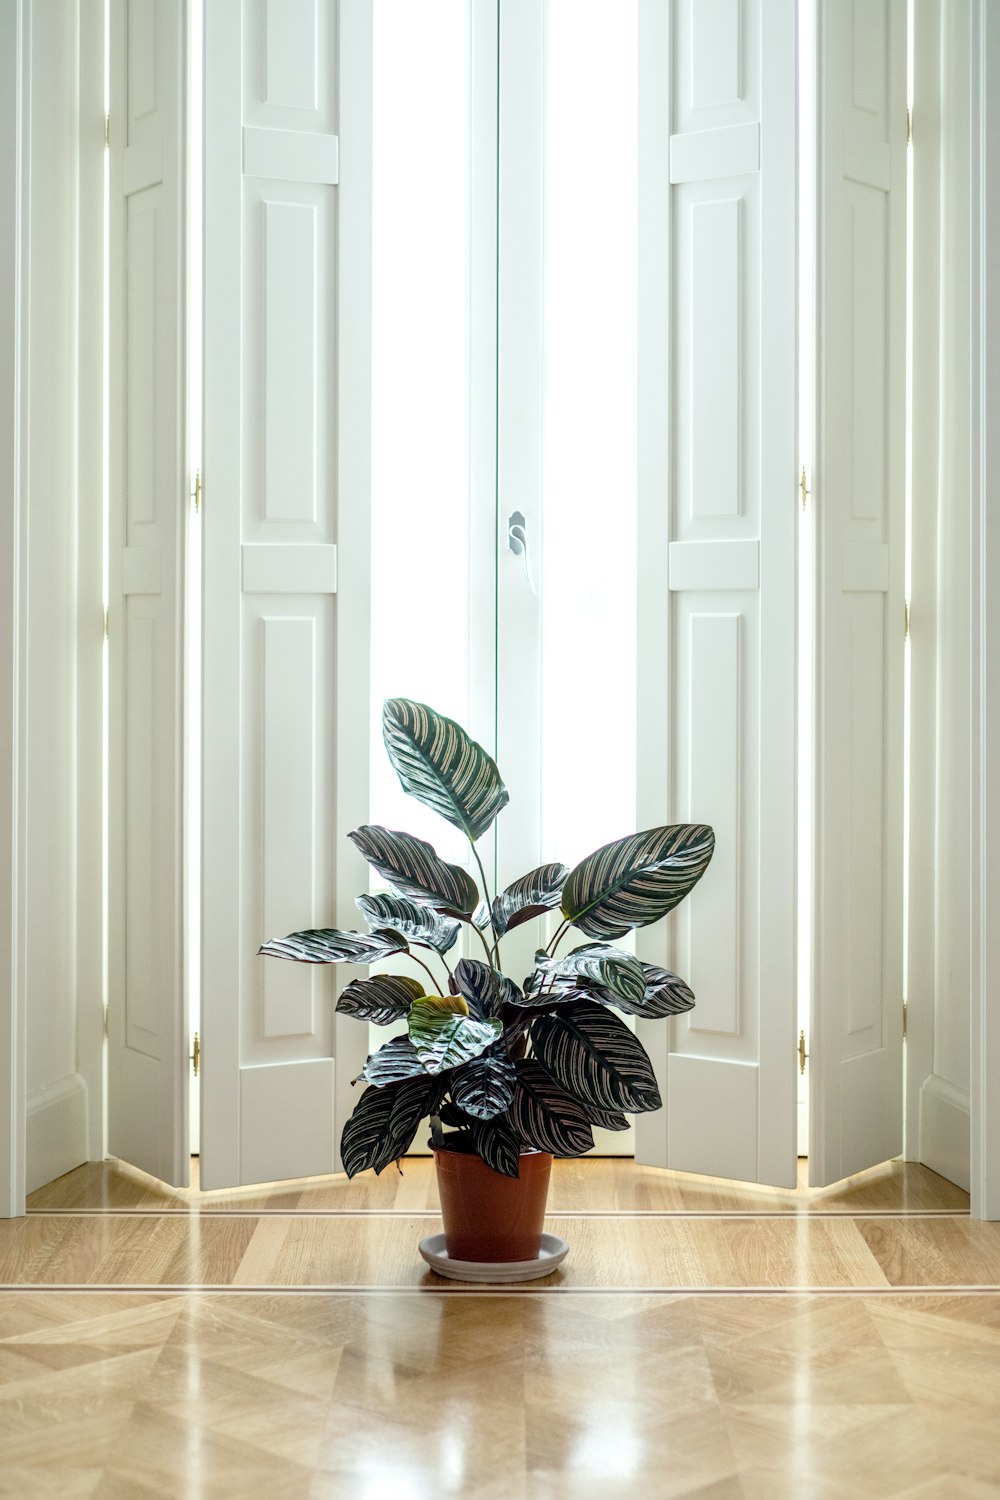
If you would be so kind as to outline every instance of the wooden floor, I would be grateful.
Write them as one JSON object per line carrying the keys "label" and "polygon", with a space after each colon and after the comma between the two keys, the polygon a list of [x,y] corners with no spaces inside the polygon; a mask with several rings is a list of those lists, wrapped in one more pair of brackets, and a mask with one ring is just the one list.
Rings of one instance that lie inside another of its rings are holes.
{"label": "wooden floor", "polygon": [[0,1225],[0,1496],[141,1500],[145,1497],[388,1500],[667,1496],[706,1500],[1000,1500],[1000,1226],[970,1221],[966,1195],[923,1168],[893,1163],[826,1192],[771,1192],[604,1161],[556,1164],[548,1227],[571,1242],[564,1269],[522,1291],[463,1289],[424,1270],[415,1243],[438,1226],[430,1164],[418,1160],[374,1182],[331,1180],[240,1194],[173,1193],[112,1162],[83,1168],[32,1196],[28,1218]]}

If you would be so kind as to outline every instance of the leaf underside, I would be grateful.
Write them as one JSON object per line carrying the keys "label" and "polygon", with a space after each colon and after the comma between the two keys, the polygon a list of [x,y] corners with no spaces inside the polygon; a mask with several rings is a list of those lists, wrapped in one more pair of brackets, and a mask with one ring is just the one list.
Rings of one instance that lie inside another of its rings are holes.
{"label": "leaf underside", "polygon": [[386,749],[405,792],[436,812],[475,841],[489,828],[500,811],[510,800],[494,760],[457,723],[421,703],[397,697],[386,701],[383,707],[383,736]]}

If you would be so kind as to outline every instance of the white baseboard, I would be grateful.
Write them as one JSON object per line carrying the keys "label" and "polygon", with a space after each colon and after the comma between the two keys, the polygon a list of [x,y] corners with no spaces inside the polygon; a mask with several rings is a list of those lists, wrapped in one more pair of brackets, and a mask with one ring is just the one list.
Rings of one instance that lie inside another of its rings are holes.
{"label": "white baseboard", "polygon": [[965,1190],[970,1191],[970,1139],[971,1121],[969,1092],[959,1088],[936,1074],[930,1074],[920,1088],[919,1161]]}
{"label": "white baseboard", "polygon": [[79,1073],[74,1073],[33,1093],[27,1102],[26,1157],[26,1192],[31,1192],[88,1160],[88,1094],[86,1082]]}

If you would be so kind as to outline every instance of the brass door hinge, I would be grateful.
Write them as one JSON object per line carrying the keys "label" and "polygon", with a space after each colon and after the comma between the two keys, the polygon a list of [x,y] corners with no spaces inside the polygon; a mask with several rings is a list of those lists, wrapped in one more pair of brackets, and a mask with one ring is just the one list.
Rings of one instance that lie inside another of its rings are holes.
{"label": "brass door hinge", "polygon": [[198,1077],[200,1072],[201,1056],[201,1047],[199,1034],[196,1030],[194,1034],[192,1051],[190,1059],[192,1064],[193,1072],[194,1077]]}
{"label": "brass door hinge", "polygon": [[803,464],[801,469],[799,485],[801,500],[801,508],[805,512],[807,497],[813,493],[807,486],[807,478],[805,465]]}
{"label": "brass door hinge", "polygon": [[109,638],[109,609],[105,608],[103,615],[103,637],[106,642]]}
{"label": "brass door hinge", "polygon": [[105,1038],[109,1038],[109,1012],[108,1007],[106,1004],[103,1009],[103,1034]]}
{"label": "brass door hinge", "polygon": [[194,502],[194,508],[196,514],[200,513],[202,498],[202,481],[200,469],[197,469],[195,477],[194,486],[191,492],[191,497]]}
{"label": "brass door hinge", "polygon": [[104,119],[104,143],[105,149],[108,149],[110,144],[110,116],[106,112]]}
{"label": "brass door hinge", "polygon": [[911,620],[910,615],[910,604],[908,600],[904,600],[904,639],[909,639],[910,635]]}
{"label": "brass door hinge", "polygon": [[808,1054],[806,1047],[806,1039],[804,1030],[800,1030],[798,1046],[798,1056],[799,1060],[800,1074],[805,1075]]}
{"label": "brass door hinge", "polygon": [[904,1040],[907,1035],[908,1009],[908,1006],[906,1001],[904,1000],[902,1010],[902,1033]]}

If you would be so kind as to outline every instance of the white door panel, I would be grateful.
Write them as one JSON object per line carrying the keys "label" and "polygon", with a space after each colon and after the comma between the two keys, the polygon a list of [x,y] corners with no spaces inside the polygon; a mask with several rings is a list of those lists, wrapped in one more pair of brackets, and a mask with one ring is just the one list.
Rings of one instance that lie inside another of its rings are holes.
{"label": "white door panel", "polygon": [[108,1143],[111,1153],[176,1186],[188,1183],[187,1118],[187,1054],[183,954],[183,561],[187,482],[185,459],[184,225],[185,179],[185,10],[167,0],[139,4],[113,0],[111,15],[112,90],[110,144],[111,224],[111,510],[109,632],[110,739],[109,748],[109,997]]}
{"label": "white door panel", "polygon": [[810,1048],[811,1100],[810,1180],[820,1186],[896,1155],[902,1147],[902,851],[903,521],[905,371],[906,11],[904,0],[856,0],[853,4],[818,8],[818,371],[816,495],[817,554],[817,701],[814,1007]]}
{"label": "white door panel", "polygon": [[795,980],[795,202],[795,4],[682,0],[672,7],[641,7],[640,285],[644,335],[640,348],[640,731],[639,822],[706,821],[716,830],[716,853],[707,874],[667,927],[638,935],[639,956],[674,968],[692,985],[698,1005],[662,1040],[642,1026],[663,1086],[666,1110],[638,1122],[638,1153],[651,1164],[789,1186],[795,1182],[794,984]]}
{"label": "white door panel", "polygon": [[[367,714],[338,711],[366,659],[366,528],[351,521],[350,570],[338,579],[339,526],[345,494],[367,515],[367,470],[365,377],[369,335],[352,306],[355,359],[349,370],[356,428],[337,423],[344,299],[366,297],[365,245],[369,137],[365,123],[370,44],[360,7],[307,0],[279,7],[256,0],[206,6],[205,224],[204,645],[203,1059],[202,1185],[213,1187],[336,1171],[340,1073],[357,1072],[349,1035],[341,1049],[333,1012],[334,970],[258,959],[257,948],[267,937],[338,921],[338,844],[344,823],[366,795]],[[338,246],[358,197],[345,208],[339,182],[342,139],[345,168],[361,190],[357,234],[346,274]],[[340,92],[339,64],[355,69],[349,86],[358,129],[342,130],[348,109]],[[339,809],[336,795],[349,768],[355,789]]]}

